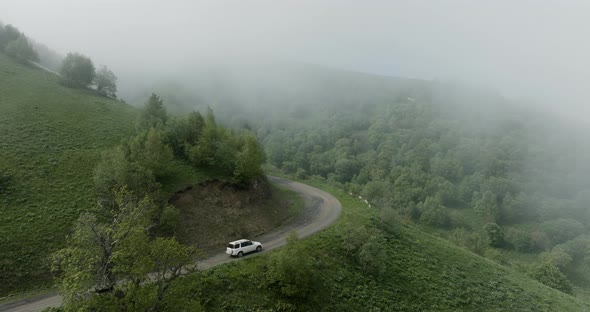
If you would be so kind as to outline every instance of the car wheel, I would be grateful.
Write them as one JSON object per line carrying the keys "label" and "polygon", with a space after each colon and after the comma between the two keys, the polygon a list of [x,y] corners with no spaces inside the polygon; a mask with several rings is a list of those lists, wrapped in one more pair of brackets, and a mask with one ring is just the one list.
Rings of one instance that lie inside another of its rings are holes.
{"label": "car wheel", "polygon": [[262,248],[261,246],[257,246],[256,251],[259,252],[263,249]]}
{"label": "car wheel", "polygon": [[243,256],[243,252],[241,251],[240,251],[237,256],[239,257],[239,258]]}

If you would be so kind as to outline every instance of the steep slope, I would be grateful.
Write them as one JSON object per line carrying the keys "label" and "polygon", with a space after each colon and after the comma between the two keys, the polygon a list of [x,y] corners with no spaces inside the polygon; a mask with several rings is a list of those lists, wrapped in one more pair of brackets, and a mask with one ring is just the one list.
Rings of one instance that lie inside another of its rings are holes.
{"label": "steep slope", "polygon": [[94,165],[98,160],[103,149],[118,143],[123,138],[132,135],[137,111],[129,105],[114,100],[96,96],[88,91],[70,89],[60,86],[55,75],[17,63],[0,53],[0,174],[2,178],[0,184],[0,281],[0,294],[17,289],[24,289],[45,284],[49,281],[47,256],[49,252],[61,246],[71,223],[79,213],[95,204],[95,196],[92,178]]}
{"label": "steep slope", "polygon": [[385,218],[386,222],[380,220],[377,209],[368,207],[364,201],[319,182],[307,182],[336,196],[343,206],[342,216],[333,226],[306,239],[288,242],[286,246],[275,252],[252,257],[190,276],[171,285],[171,302],[176,303],[170,309],[189,306],[207,311],[498,311],[587,311],[590,306],[576,298],[546,286],[520,273],[495,263],[423,232],[410,225],[398,222],[396,218]]}

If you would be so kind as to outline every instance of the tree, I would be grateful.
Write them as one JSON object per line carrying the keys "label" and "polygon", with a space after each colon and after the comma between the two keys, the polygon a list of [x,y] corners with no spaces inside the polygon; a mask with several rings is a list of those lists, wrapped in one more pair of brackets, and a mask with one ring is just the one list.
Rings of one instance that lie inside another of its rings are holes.
{"label": "tree", "polygon": [[5,51],[6,46],[11,42],[17,40],[21,34],[19,30],[15,27],[9,24],[8,25],[1,27],[0,28],[0,50]]}
{"label": "tree", "polygon": [[94,65],[90,58],[78,53],[68,53],[62,63],[62,67],[60,72],[63,77],[68,81],[80,86],[84,87],[88,87],[92,83],[94,79],[96,74]]}
{"label": "tree", "polygon": [[10,42],[6,45],[5,50],[6,54],[10,56],[15,58],[21,62],[32,61],[38,61],[39,57],[37,53],[24,35],[20,34],[18,38]]}
{"label": "tree", "polygon": [[196,249],[182,245],[173,238],[156,238],[150,245],[149,251],[150,263],[150,268],[153,273],[154,282],[157,287],[156,304],[154,308],[157,311],[164,300],[164,294],[174,280],[182,275],[196,270],[197,266],[195,262]]}
{"label": "tree", "polygon": [[95,188],[99,202],[106,210],[115,205],[115,191],[125,187],[139,197],[147,195],[151,195],[159,189],[159,186],[155,179],[153,172],[136,161],[130,161],[127,157],[123,148],[119,146],[103,152],[101,161],[99,162],[94,171],[94,178]]}
{"label": "tree", "polygon": [[492,222],[496,222],[498,215],[498,206],[495,194],[490,191],[485,191],[480,197],[478,193],[473,196],[476,197],[475,205],[474,209],[485,221]]}
{"label": "tree", "polygon": [[584,225],[576,220],[570,219],[565,219],[561,218],[556,220],[547,221],[541,224],[541,228],[543,232],[547,234],[553,244],[558,244],[563,243],[576,237],[584,232]]}
{"label": "tree", "polygon": [[166,125],[166,142],[172,147],[174,154],[187,159],[189,157],[188,152],[190,148],[198,143],[204,124],[204,120],[202,116],[199,112],[191,112],[188,116],[176,118],[169,120]]}
{"label": "tree", "polygon": [[145,102],[144,108],[139,117],[138,116],[137,127],[136,125],[138,131],[145,130],[152,128],[157,128],[161,127],[165,125],[167,120],[167,113],[162,101],[159,96],[154,93],[153,92],[146,103]]}
{"label": "tree", "polygon": [[96,73],[94,81],[97,87],[97,91],[105,96],[116,98],[117,86],[116,87],[117,78],[114,73],[105,66],[102,66]]}
{"label": "tree", "polygon": [[164,176],[169,170],[170,164],[174,158],[173,153],[171,148],[163,142],[163,137],[160,131],[152,127],[145,136],[139,136],[135,139],[140,141],[133,144],[135,150],[131,150],[131,158],[141,162],[141,164],[153,172],[156,177]]}
{"label": "tree", "polygon": [[155,208],[153,203],[148,197],[138,203],[131,199],[131,193],[124,189],[117,193],[117,206],[112,212],[112,217],[107,223],[102,223],[95,215],[88,213],[82,214],[75,225],[73,234],[67,238],[67,247],[56,252],[52,257],[52,271],[61,273],[58,283],[66,303],[80,299],[80,295],[89,290],[96,293],[111,292],[119,280],[124,277],[133,277],[129,269],[122,273],[117,266],[117,262],[126,258],[130,250],[121,246],[141,246],[147,238],[147,230],[150,225],[149,215]]}
{"label": "tree", "polygon": [[546,262],[533,266],[530,275],[531,277],[548,286],[561,291],[568,294],[573,294],[573,286],[567,278],[556,266]]}
{"label": "tree", "polygon": [[491,247],[501,247],[503,246],[505,241],[504,238],[504,234],[501,228],[495,223],[489,223],[484,226],[484,228],[487,234],[488,242]]}
{"label": "tree", "polygon": [[388,257],[383,247],[386,243],[381,235],[377,232],[370,236],[362,246],[360,249],[358,256],[358,259],[363,268],[364,271],[377,277],[381,276],[386,272],[387,266]]}
{"label": "tree", "polygon": [[254,133],[248,133],[242,138],[243,142],[241,149],[237,155],[237,164],[234,173],[234,177],[238,183],[247,183],[258,177],[265,175],[261,167],[261,166],[264,161],[265,157],[263,149],[259,145]]}
{"label": "tree", "polygon": [[215,156],[223,133],[217,126],[216,124],[214,115],[211,109],[209,108],[202,127],[197,145],[192,146],[188,151],[190,160],[196,165],[207,165],[212,166],[216,164]]}
{"label": "tree", "polygon": [[83,310],[92,310],[97,305],[100,310],[110,310],[104,306],[107,297],[131,310],[159,310],[165,300],[165,294],[172,282],[182,275],[196,270],[195,257],[196,249],[179,244],[174,238],[158,238],[150,241],[148,233],[152,226],[152,215],[159,209],[148,196],[138,202],[128,190],[123,189],[117,193],[117,204],[110,217],[103,221],[96,216],[88,213],[82,214],[75,226],[73,234],[68,237],[67,246],[52,255],[52,271],[59,273],[58,283],[67,308],[72,307],[77,310],[86,305]]}
{"label": "tree", "polygon": [[446,227],[450,225],[451,221],[447,211],[445,209],[440,200],[435,197],[427,197],[423,205],[423,211],[420,217],[420,221],[431,226]]}
{"label": "tree", "polygon": [[279,294],[287,298],[297,300],[304,300],[313,294],[316,284],[316,275],[313,266],[313,259],[298,240],[295,232],[292,232],[287,239],[287,247],[279,253],[275,254],[271,260],[271,264],[268,273],[268,280],[272,288],[279,290]]}

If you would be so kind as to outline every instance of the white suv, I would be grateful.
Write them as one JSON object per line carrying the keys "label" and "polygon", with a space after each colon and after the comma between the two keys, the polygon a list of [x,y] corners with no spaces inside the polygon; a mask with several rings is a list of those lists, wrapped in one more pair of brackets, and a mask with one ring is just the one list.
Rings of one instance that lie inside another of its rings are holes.
{"label": "white suv", "polygon": [[240,239],[229,243],[225,252],[231,256],[242,257],[244,254],[256,251],[258,252],[262,250],[262,245],[260,242],[252,241],[244,239]]}

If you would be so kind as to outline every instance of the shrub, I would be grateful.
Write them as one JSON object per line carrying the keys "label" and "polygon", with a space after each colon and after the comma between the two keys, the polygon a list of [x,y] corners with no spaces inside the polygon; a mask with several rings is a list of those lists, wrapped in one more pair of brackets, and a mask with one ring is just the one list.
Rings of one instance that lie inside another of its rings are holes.
{"label": "shrub", "polygon": [[516,230],[510,232],[510,236],[509,241],[511,244],[517,251],[522,252],[532,252],[534,249],[534,245],[530,238],[530,236],[529,232],[522,230]]}
{"label": "shrub", "polygon": [[387,255],[383,247],[386,243],[380,235],[377,233],[370,237],[361,247],[358,255],[358,259],[364,271],[377,277],[381,276],[385,272],[386,268]]}
{"label": "shrub", "polygon": [[280,253],[273,254],[269,268],[267,272],[267,279],[271,286],[279,291],[279,294],[288,299],[305,299],[315,292],[316,276],[311,256],[304,249],[304,245],[298,242],[296,234],[293,232],[288,238],[287,247],[283,249]]}
{"label": "shrub", "polygon": [[548,286],[561,291],[568,294],[573,294],[573,286],[564,274],[555,265],[545,262],[540,264],[533,266],[529,274],[531,277]]}
{"label": "shrub", "polygon": [[169,236],[173,236],[175,233],[176,226],[178,222],[180,217],[180,213],[178,209],[171,205],[166,205],[162,210],[159,222],[159,231],[164,235]]}
{"label": "shrub", "polygon": [[504,246],[505,242],[504,238],[504,234],[501,228],[495,223],[489,223],[484,226],[484,230],[486,231],[488,240],[488,244],[492,247],[494,247],[498,248]]}
{"label": "shrub", "polygon": [[487,241],[484,235],[483,235],[478,232],[473,232],[463,229],[465,228],[460,228],[453,231],[448,238],[451,241],[457,245],[465,248],[479,255],[483,255],[487,248]]}
{"label": "shrub", "polygon": [[550,239],[552,244],[556,245],[565,242],[574,238],[584,232],[584,226],[579,222],[575,220],[569,219],[558,219],[545,222],[541,225],[542,231],[547,234]]}
{"label": "shrub", "polygon": [[559,268],[559,269],[563,269],[569,265],[571,263],[572,259],[571,255],[570,255],[561,248],[556,248],[555,248],[550,252],[544,253],[540,256],[544,261],[553,265]]}
{"label": "shrub", "polygon": [[450,225],[450,218],[448,213],[437,198],[428,197],[423,205],[423,211],[420,217],[420,221],[426,224],[433,226],[442,227],[446,227]]}

